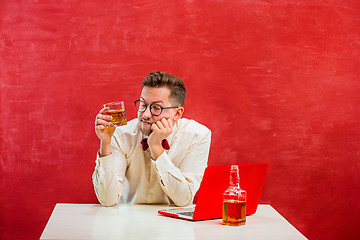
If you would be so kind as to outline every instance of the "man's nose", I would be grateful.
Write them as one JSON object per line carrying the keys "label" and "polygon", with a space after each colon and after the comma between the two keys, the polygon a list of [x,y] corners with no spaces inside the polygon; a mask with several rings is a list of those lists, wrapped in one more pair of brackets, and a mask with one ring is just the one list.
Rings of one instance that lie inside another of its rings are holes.
{"label": "man's nose", "polygon": [[146,118],[151,118],[152,116],[152,114],[150,110],[150,106],[148,106],[143,114],[143,117]]}

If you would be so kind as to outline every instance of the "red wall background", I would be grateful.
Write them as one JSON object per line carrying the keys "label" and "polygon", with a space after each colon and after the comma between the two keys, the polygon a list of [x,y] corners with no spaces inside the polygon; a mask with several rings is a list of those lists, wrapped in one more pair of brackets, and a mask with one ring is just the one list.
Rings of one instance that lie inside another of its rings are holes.
{"label": "red wall background", "polygon": [[1,80],[0,159],[0,239],[38,239],[56,203],[97,203],[91,180],[98,143],[93,126],[95,116],[104,102],[122,99],[126,101],[128,120],[136,116],[132,102],[139,97],[141,80],[151,71],[166,71],[183,78],[187,85],[189,94],[185,106],[185,117],[195,119],[212,129],[213,134],[209,165],[218,165],[236,163],[269,162],[270,166],[261,200],[262,203],[269,203],[309,239],[359,239],[360,187],[360,4],[358,0],[331,0],[203,1],[192,0],[106,1],[24,1],[2,0],[0,4],[0,76]]}

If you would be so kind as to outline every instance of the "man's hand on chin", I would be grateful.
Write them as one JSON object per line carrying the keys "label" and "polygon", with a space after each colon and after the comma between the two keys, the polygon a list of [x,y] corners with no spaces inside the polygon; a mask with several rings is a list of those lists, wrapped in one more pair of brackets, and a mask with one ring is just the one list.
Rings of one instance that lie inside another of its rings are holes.
{"label": "man's hand on chin", "polygon": [[174,122],[172,119],[168,118],[162,118],[162,119],[152,124],[151,129],[151,134],[149,135],[148,142],[151,154],[152,159],[155,160],[162,154],[164,150],[162,146],[162,140],[167,138],[172,132],[173,130]]}

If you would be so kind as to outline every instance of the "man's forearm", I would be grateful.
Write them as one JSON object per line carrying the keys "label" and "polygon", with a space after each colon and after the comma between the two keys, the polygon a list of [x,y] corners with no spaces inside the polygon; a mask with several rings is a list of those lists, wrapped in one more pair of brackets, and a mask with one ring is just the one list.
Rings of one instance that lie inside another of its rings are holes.
{"label": "man's forearm", "polygon": [[110,155],[111,155],[112,151],[111,153],[111,143],[107,143],[101,142],[100,145],[100,149],[99,151],[100,157],[104,157]]}
{"label": "man's forearm", "polygon": [[156,160],[164,151],[164,149],[161,144],[160,145],[150,146],[149,146],[151,154],[151,157],[155,162]]}

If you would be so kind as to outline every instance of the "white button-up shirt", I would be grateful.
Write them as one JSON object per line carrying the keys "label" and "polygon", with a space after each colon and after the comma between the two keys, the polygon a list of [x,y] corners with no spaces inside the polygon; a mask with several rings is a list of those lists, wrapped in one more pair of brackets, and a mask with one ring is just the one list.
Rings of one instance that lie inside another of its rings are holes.
{"label": "white button-up shirt", "polygon": [[121,202],[130,203],[165,203],[169,204],[173,203],[179,206],[184,206],[192,202],[195,194],[199,188],[208,159],[211,139],[211,131],[206,127],[193,120],[182,118],[174,124],[173,132],[166,138],[170,146],[170,150],[164,150],[163,154],[155,161],[151,160],[150,150],[143,151],[141,141],[143,136],[140,130],[140,126],[137,119],[130,120],[127,125],[116,128],[115,132],[112,138],[112,154],[104,157],[97,157],[95,170],[93,174],[93,181],[95,192],[100,202],[107,207]]}

